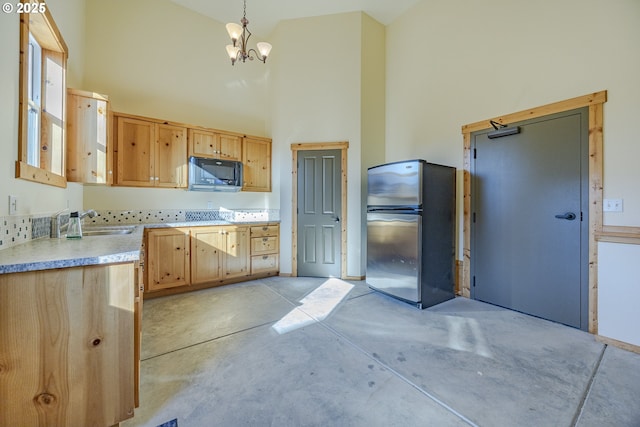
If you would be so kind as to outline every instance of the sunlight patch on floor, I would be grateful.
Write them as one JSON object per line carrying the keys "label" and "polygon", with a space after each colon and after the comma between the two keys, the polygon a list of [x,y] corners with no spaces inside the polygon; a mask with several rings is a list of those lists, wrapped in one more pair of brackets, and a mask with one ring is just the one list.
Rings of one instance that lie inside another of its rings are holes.
{"label": "sunlight patch on floor", "polygon": [[337,278],[330,278],[300,301],[301,305],[295,308],[271,327],[280,334],[283,334],[310,324],[324,320],[348,294],[354,286]]}
{"label": "sunlight patch on floor", "polygon": [[488,345],[485,337],[477,320],[473,319],[451,316],[447,316],[446,319],[449,327],[448,330],[448,347],[455,350],[471,352],[484,357],[493,357]]}

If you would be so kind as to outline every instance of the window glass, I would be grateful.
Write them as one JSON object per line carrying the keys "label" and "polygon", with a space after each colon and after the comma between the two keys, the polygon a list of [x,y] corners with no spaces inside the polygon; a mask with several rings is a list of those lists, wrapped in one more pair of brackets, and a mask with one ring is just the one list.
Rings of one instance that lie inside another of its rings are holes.
{"label": "window glass", "polygon": [[19,141],[18,149],[19,157],[16,163],[16,177],[66,188],[65,169],[65,130],[66,74],[67,47],[49,11],[44,3],[39,3],[38,13],[21,14],[20,27],[20,88]]}

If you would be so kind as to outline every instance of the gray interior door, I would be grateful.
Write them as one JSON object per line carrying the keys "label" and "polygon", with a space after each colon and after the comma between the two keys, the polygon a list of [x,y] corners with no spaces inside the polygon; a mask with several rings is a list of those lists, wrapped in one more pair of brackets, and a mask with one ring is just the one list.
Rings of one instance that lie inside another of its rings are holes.
{"label": "gray interior door", "polygon": [[297,267],[299,276],[332,277],[340,277],[341,271],[341,231],[340,220],[342,195],[341,194],[341,150],[329,150],[317,151],[298,151],[298,186],[297,203],[298,207],[297,218],[298,227],[297,232]]}
{"label": "gray interior door", "polygon": [[588,325],[588,113],[586,108],[530,120],[520,123],[521,133],[489,140],[486,130],[472,135],[472,239],[471,281],[473,298],[586,330]]}

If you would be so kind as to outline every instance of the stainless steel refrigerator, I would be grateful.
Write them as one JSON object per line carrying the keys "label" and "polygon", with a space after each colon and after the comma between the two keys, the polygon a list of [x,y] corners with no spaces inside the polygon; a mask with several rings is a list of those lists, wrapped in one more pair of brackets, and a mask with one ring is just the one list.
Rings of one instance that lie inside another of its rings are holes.
{"label": "stainless steel refrigerator", "polygon": [[455,168],[431,163],[418,159],[375,166],[368,169],[367,224],[367,259],[366,282],[371,288],[422,308],[430,307],[454,297],[454,250],[455,228]]}

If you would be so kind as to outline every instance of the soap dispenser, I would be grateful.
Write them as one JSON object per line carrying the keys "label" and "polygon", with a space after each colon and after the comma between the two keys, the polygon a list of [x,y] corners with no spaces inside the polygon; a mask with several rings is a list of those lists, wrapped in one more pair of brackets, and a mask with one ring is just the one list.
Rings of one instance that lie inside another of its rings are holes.
{"label": "soap dispenser", "polygon": [[80,220],[78,212],[71,212],[69,222],[67,233],[67,239],[78,239],[82,238],[82,233]]}

